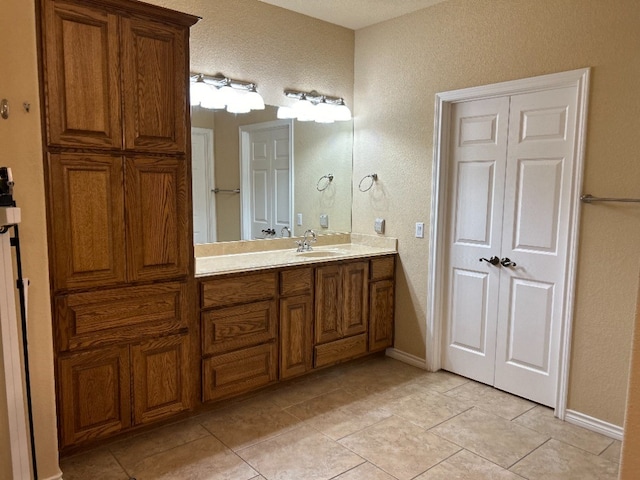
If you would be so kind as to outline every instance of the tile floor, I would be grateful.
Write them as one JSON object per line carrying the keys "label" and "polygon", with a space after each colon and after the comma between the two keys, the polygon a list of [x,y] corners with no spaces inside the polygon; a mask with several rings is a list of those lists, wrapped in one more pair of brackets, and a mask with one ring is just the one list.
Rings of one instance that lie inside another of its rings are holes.
{"label": "tile floor", "polygon": [[604,480],[617,478],[621,442],[557,420],[549,409],[446,372],[429,373],[386,357],[377,357],[325,370],[281,385],[250,398],[183,421],[135,436],[62,460],[61,465],[65,480],[86,479],[113,480],[127,479],[262,480],[352,480],[549,479]]}

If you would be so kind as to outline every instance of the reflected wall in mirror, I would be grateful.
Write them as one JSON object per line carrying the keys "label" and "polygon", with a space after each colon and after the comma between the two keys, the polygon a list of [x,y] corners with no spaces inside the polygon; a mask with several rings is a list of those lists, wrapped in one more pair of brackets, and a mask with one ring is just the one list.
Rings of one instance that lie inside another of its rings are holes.
{"label": "reflected wall in mirror", "polygon": [[[257,238],[278,238],[289,235],[284,228],[282,208],[286,207],[291,227],[291,235],[300,236],[309,228],[319,233],[351,232],[353,121],[322,124],[311,122],[279,121],[291,124],[292,152],[292,167],[288,176],[291,180],[289,201],[286,206],[283,197],[287,188],[276,189],[276,182],[264,182],[265,188],[273,188],[272,192],[264,192],[264,198],[272,198],[280,194],[279,202],[270,203],[266,207],[274,212],[261,229],[243,233],[243,218],[250,214],[242,211],[244,202],[246,211],[254,202],[249,198],[253,186],[243,187],[241,141],[240,132],[277,124],[277,107],[269,106],[264,109],[244,114],[232,114],[222,110],[209,110],[199,107],[192,107],[192,134],[194,237],[195,243],[245,240]],[[330,173],[333,177],[331,182],[322,181],[317,189],[319,180]],[[262,233],[261,230],[275,230],[275,234]],[[320,219],[326,215],[326,228]],[[281,212],[273,211],[279,203]],[[273,167],[270,175],[277,175]],[[280,180],[286,177],[281,171]]]}

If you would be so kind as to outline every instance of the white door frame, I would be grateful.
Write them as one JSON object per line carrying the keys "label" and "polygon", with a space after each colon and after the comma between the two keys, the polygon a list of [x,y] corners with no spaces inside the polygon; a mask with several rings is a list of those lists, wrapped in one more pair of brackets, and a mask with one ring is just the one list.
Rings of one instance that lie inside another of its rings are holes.
{"label": "white door frame", "polygon": [[566,294],[562,320],[555,415],[561,419],[565,418],[568,387],[569,366],[577,263],[579,224],[581,206],[579,197],[583,179],[587,110],[590,69],[586,68],[571,71],[506,82],[439,93],[435,97],[434,146],[432,177],[432,198],[430,220],[430,239],[428,279],[426,333],[426,368],[430,371],[441,370],[442,350],[442,332],[444,291],[443,287],[444,269],[443,261],[446,237],[446,197],[448,148],[450,123],[450,111],[452,103],[547,90],[564,87],[576,87],[578,96],[577,106],[576,141],[574,157],[575,169],[571,184],[571,204],[567,261]]}
{"label": "white door frame", "polygon": [[240,175],[241,189],[241,235],[242,239],[251,239],[251,216],[248,211],[251,207],[250,194],[251,190],[250,167],[250,133],[261,130],[284,126],[288,127],[289,133],[289,203],[290,207],[289,218],[289,225],[293,226],[294,172],[294,140],[293,119],[284,119],[254,124],[239,126]]}
{"label": "white door frame", "polygon": [[208,243],[217,242],[217,210],[215,192],[215,161],[214,130],[210,128],[195,127],[191,127],[191,134],[204,137],[208,147],[205,152],[206,197],[207,207],[207,231]]}

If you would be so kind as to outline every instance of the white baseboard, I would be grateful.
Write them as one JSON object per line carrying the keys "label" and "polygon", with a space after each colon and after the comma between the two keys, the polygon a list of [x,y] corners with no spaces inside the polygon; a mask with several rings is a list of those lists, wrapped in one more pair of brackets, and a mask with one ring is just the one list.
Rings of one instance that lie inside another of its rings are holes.
{"label": "white baseboard", "polygon": [[39,480],[63,480],[63,474],[61,471],[59,474],[45,478],[39,477]]}
{"label": "white baseboard", "polygon": [[426,369],[426,364],[425,360],[421,358],[399,350],[394,348],[387,348],[385,354],[389,357],[422,369]]}
{"label": "white baseboard", "polygon": [[623,427],[618,426],[590,416],[571,410],[566,410],[565,417],[566,422],[576,425],[612,438],[616,440],[623,441]]}

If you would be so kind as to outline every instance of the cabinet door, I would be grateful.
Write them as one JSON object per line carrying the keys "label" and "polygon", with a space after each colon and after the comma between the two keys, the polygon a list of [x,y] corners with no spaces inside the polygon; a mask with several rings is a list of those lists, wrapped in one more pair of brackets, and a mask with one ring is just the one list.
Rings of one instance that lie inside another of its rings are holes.
{"label": "cabinet door", "polygon": [[368,314],[368,262],[354,262],[342,266],[343,282],[343,297],[342,336],[345,337],[362,333],[367,332]]}
{"label": "cabinet door", "polygon": [[129,348],[125,346],[75,354],[58,358],[58,384],[60,399],[59,409],[60,425],[59,434],[62,448],[88,440],[105,437],[129,427],[131,422],[130,397]]}
{"label": "cabinet door", "polygon": [[186,98],[187,74],[189,67],[187,63],[187,29],[135,17],[122,19],[121,26],[122,44],[125,148],[130,150],[186,153]]}
{"label": "cabinet door", "polygon": [[320,344],[339,339],[342,337],[342,317],[343,313],[342,302],[343,295],[342,288],[342,278],[340,266],[335,265],[320,267],[316,269],[315,323],[315,343]]}
{"label": "cabinet door", "polygon": [[152,422],[179,412],[189,408],[190,388],[191,382],[189,378],[189,339],[187,335],[160,338],[140,343],[132,346],[131,351],[133,374],[133,388],[134,424],[142,424]]}
{"label": "cabinet door", "polygon": [[47,91],[46,109],[48,144],[66,146],[87,146],[111,148],[120,148],[122,144],[119,46],[117,17],[104,9],[92,8],[47,0],[44,5],[44,79]]}
{"label": "cabinet door", "polygon": [[369,351],[377,351],[393,346],[394,310],[394,282],[391,280],[382,280],[370,284],[370,313],[369,336]]}
{"label": "cabinet door", "polygon": [[304,373],[311,369],[313,360],[312,309],[312,297],[308,295],[301,295],[292,297],[280,299],[280,378],[284,379]]}
{"label": "cabinet door", "polygon": [[58,290],[117,284],[125,281],[125,244],[122,158],[93,154],[50,154],[48,158],[50,224],[53,243],[54,288]]}
{"label": "cabinet door", "polygon": [[186,275],[188,271],[189,254],[192,235],[188,204],[187,165],[184,159],[162,158],[126,158],[126,178],[125,182],[129,263],[130,267],[130,279],[134,281],[164,279]]}

